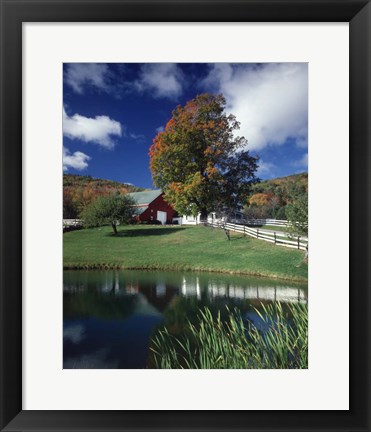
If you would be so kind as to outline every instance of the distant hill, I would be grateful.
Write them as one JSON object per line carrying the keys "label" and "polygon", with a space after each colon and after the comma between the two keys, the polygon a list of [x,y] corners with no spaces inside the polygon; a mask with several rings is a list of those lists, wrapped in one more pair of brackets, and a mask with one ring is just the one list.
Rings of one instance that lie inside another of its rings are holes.
{"label": "distant hill", "polygon": [[104,179],[96,178],[89,176],[70,174],[63,174],[63,219],[77,218],[84,207],[94,200],[97,196],[110,194],[117,191],[123,194],[127,193],[143,191],[145,189],[128,184]]}
{"label": "distant hill", "polygon": [[109,180],[104,179],[96,178],[89,176],[70,174],[63,174],[63,187],[84,187],[88,186],[94,188],[101,189],[105,189],[105,188],[117,190],[118,189],[122,190],[126,190],[129,192],[134,192],[143,191],[144,189],[130,184]]}
{"label": "distant hill", "polygon": [[254,188],[257,190],[261,189],[262,190],[269,190],[273,191],[278,188],[282,188],[284,190],[288,191],[294,188],[302,187],[308,190],[308,173],[300,173],[296,174],[287,176],[273,179],[265,180],[255,185]]}
{"label": "distant hill", "polygon": [[306,197],[308,190],[308,173],[301,173],[284,177],[266,180],[253,185],[244,208],[246,214],[252,218],[267,218],[286,219],[286,206],[300,197]]}

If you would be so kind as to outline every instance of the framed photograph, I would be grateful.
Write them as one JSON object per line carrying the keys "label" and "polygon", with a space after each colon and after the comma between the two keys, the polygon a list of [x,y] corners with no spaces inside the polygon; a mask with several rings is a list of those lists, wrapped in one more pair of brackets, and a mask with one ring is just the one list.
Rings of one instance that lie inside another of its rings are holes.
{"label": "framed photograph", "polygon": [[1,305],[0,430],[251,430],[370,430],[370,281],[369,277],[370,159],[370,5],[369,1],[294,2],[215,1],[75,2],[16,2],[1,0]]}
{"label": "framed photograph", "polygon": [[[308,369],[308,175],[307,171],[308,87],[308,63],[64,63],[63,130],[63,222],[63,369]],[[284,94],[287,98],[275,110],[275,102]],[[246,332],[249,336],[251,350],[247,349]],[[284,152],[286,158],[274,163]],[[205,335],[195,330],[205,327]]]}

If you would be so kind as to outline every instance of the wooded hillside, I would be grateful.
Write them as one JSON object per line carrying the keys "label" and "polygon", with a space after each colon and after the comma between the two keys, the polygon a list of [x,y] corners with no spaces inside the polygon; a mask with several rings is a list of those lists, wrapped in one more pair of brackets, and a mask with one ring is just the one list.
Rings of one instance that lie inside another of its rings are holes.
{"label": "wooded hillside", "polygon": [[244,207],[245,214],[250,218],[264,218],[287,219],[287,214],[288,206],[293,203],[299,200],[307,200],[308,186],[308,173],[299,173],[301,174],[292,175],[285,177],[267,180],[254,184],[250,194]]}
{"label": "wooded hillside", "polygon": [[71,219],[78,218],[84,207],[101,195],[108,195],[113,192],[119,192],[123,194],[133,192],[143,191],[145,189],[131,185],[110,180],[95,178],[88,176],[69,174],[63,174],[63,219]]}

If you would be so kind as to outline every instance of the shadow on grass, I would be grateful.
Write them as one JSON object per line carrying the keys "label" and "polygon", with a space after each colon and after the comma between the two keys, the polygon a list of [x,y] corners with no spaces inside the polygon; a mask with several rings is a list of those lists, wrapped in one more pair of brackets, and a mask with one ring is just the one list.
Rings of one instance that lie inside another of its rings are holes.
{"label": "shadow on grass", "polygon": [[119,231],[116,235],[112,232],[106,234],[106,236],[113,237],[111,238],[132,237],[155,236],[172,234],[178,231],[182,230],[182,228],[151,228],[147,229],[130,229],[132,230]]}
{"label": "shadow on grass", "polygon": [[231,240],[230,238],[231,241],[238,240],[246,239],[246,236],[231,236]]}

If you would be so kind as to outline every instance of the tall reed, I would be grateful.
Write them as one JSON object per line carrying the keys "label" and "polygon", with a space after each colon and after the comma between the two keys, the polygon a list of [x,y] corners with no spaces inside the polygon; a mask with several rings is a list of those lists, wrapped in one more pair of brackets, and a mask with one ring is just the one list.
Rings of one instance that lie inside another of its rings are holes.
{"label": "tall reed", "polygon": [[278,302],[267,306],[261,305],[261,309],[255,309],[261,321],[259,328],[249,322],[245,323],[240,312],[237,308],[229,312],[228,319],[223,321],[219,312],[215,318],[207,307],[201,310],[195,324],[188,320],[183,333],[178,336],[171,334],[167,328],[160,329],[152,339],[152,364],[157,368],[221,369],[254,368],[264,369],[283,369],[308,368],[308,309],[306,304],[292,304],[284,307]]}

